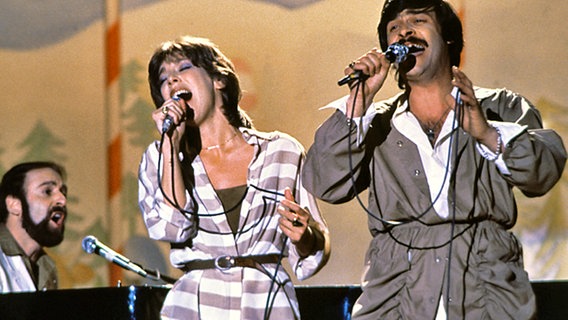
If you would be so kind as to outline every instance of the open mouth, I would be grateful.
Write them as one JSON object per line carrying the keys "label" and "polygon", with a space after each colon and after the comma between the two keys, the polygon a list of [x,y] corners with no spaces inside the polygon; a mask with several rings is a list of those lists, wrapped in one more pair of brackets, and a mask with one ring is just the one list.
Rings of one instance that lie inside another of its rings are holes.
{"label": "open mouth", "polygon": [[421,45],[417,44],[412,44],[408,45],[409,50],[409,54],[425,51],[425,47]]}
{"label": "open mouth", "polygon": [[185,89],[181,89],[176,91],[172,94],[172,99],[176,101],[183,100],[184,100],[186,107],[186,111],[187,113],[185,118],[188,119],[193,119],[194,117],[194,112],[187,102],[192,98],[192,94],[189,90]]}
{"label": "open mouth", "polygon": [[65,214],[66,215],[64,211],[55,211],[51,216],[51,221],[59,225],[63,224],[65,218]]}
{"label": "open mouth", "polygon": [[186,101],[190,100],[192,96],[192,93],[188,90],[184,89],[180,89],[182,90],[175,91],[172,96],[172,99],[178,101],[181,99],[185,100]]}

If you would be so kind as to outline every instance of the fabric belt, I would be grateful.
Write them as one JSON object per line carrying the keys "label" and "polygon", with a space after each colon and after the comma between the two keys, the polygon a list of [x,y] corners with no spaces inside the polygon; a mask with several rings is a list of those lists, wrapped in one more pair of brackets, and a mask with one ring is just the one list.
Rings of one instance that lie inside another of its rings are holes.
{"label": "fabric belt", "polygon": [[235,256],[219,256],[215,259],[203,260],[194,260],[188,262],[180,269],[187,273],[194,270],[217,269],[221,271],[226,271],[235,267],[246,267],[258,269],[262,271],[261,266],[263,264],[274,264],[279,262],[280,258],[280,254],[269,254],[267,255]]}

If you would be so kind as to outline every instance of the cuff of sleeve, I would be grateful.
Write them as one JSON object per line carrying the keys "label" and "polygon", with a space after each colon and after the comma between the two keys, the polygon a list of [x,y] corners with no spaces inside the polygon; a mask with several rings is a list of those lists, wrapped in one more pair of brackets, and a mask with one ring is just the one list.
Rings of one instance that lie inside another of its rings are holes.
{"label": "cuff of sleeve", "polygon": [[478,152],[486,159],[491,161],[495,161],[496,165],[501,172],[506,175],[510,175],[510,172],[507,167],[503,158],[503,152],[508,145],[510,141],[527,129],[526,127],[515,123],[494,121],[488,121],[490,125],[497,129],[499,134],[500,152],[496,153],[494,152],[484,145],[478,142],[476,145]]}
{"label": "cuff of sleeve", "polygon": [[294,266],[295,274],[298,280],[304,280],[312,276],[319,268],[320,264],[323,259],[324,250],[320,250],[309,256],[304,258],[300,258],[294,246],[294,253],[298,258],[298,259]]}

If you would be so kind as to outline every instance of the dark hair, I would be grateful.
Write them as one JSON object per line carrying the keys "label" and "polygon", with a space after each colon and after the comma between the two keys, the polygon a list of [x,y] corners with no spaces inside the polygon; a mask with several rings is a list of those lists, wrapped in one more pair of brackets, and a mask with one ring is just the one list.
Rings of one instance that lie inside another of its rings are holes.
{"label": "dark hair", "polygon": [[[464,45],[462,25],[460,20],[452,6],[445,1],[439,0],[386,0],[381,14],[381,18],[377,28],[380,45],[382,50],[386,51],[389,45],[387,35],[387,24],[394,19],[401,12],[406,9],[422,9],[425,11],[434,11],[437,21],[441,27],[442,37],[448,45],[448,50],[451,66],[459,66],[461,61],[461,53]],[[399,87],[403,88],[403,84],[399,78]]]}
{"label": "dark hair", "polygon": [[24,203],[26,203],[26,193],[24,188],[24,184],[27,173],[30,171],[38,169],[49,168],[55,171],[63,178],[65,177],[65,171],[63,167],[53,162],[45,161],[39,161],[37,162],[28,162],[19,164],[13,167],[7,172],[4,175],[0,184],[0,222],[5,223],[8,216],[8,211],[5,200],[8,196],[12,196],[18,199]]}
{"label": "dark hair", "polygon": [[148,71],[148,79],[152,98],[156,107],[160,107],[164,102],[161,92],[160,73],[161,66],[164,62],[175,61],[182,59],[189,59],[193,65],[204,69],[212,79],[216,79],[221,81],[226,85],[222,90],[223,107],[223,112],[232,126],[237,127],[243,126],[249,128],[253,127],[250,119],[242,109],[238,105],[242,95],[239,79],[237,75],[233,64],[219,49],[214,43],[207,39],[189,36],[184,36],[175,40],[162,43],[155,51],[149,62]]}

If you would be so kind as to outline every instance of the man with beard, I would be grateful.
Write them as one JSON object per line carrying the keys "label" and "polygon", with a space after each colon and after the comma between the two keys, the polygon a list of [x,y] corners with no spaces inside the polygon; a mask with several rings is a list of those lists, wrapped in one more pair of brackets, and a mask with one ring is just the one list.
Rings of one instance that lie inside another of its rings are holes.
{"label": "man with beard", "polygon": [[[366,256],[361,295],[353,308],[353,319],[534,319],[536,315],[535,296],[523,265],[521,244],[509,230],[515,225],[517,212],[512,188],[517,187],[527,197],[541,196],[550,190],[560,178],[566,161],[566,152],[558,133],[543,128],[539,112],[527,99],[508,90],[475,87],[459,66],[463,40],[461,23],[452,7],[443,0],[388,0],[384,5],[378,30],[381,49],[372,49],[351,63],[345,70],[350,91],[348,96],[331,104],[337,110],[319,128],[307,156],[302,178],[306,189],[321,199],[331,203],[343,203],[355,198],[364,190],[368,191],[367,215],[370,232],[373,237]],[[396,69],[401,93],[387,100],[372,103],[386,80],[392,60]],[[392,59],[388,55],[405,51],[388,49],[402,43],[408,52],[406,59]]]}
{"label": "man with beard", "polygon": [[62,242],[64,234],[64,222],[67,215],[66,205],[67,197],[67,188],[64,182],[64,168],[52,162],[29,162],[16,165],[3,176],[0,186],[0,293],[57,289],[57,270],[54,262],[42,248],[56,246]]}

